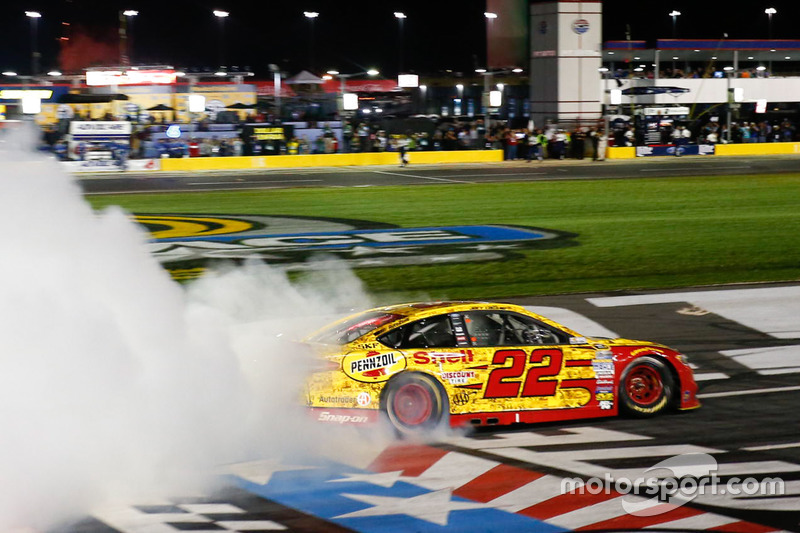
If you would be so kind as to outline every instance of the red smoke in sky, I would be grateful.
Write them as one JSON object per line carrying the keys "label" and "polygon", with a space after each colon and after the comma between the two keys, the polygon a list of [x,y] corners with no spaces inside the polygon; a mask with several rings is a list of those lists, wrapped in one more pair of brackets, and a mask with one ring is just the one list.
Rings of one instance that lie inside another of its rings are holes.
{"label": "red smoke in sky", "polygon": [[79,72],[85,68],[99,66],[110,66],[120,64],[118,37],[112,33],[104,35],[93,35],[81,28],[75,28],[70,38],[61,40],[61,49],[59,55],[59,64],[62,72]]}

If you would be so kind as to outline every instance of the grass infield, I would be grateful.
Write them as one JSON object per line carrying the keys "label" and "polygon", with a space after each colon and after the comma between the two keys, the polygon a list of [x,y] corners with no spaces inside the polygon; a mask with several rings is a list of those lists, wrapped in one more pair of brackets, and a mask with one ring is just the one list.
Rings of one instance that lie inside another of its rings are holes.
{"label": "grass infield", "polygon": [[351,188],[306,188],[190,193],[134,194],[88,197],[95,209],[114,204],[136,213],[237,214],[292,215],[360,219],[411,227],[484,224],[533,226],[575,233],[577,246],[522,251],[518,257],[507,261],[361,269],[356,271],[371,292],[385,301],[432,298],[495,298],[530,295],[634,289],[655,289],[743,282],[800,280],[800,174],[617,180]]}

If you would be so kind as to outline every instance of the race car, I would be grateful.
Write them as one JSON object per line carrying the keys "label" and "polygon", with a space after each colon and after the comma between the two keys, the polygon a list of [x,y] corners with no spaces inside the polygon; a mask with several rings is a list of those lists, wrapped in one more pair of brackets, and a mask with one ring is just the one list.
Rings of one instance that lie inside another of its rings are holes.
{"label": "race car", "polygon": [[696,384],[685,356],[661,344],[623,339],[589,338],[520,306],[485,302],[437,302],[403,304],[372,309],[341,319],[304,339],[323,360],[307,381],[307,406],[318,421],[347,424],[369,424],[385,417],[401,434],[420,433],[444,426],[487,426],[613,416],[620,414],[648,417],[672,407],[683,410],[699,407]]}

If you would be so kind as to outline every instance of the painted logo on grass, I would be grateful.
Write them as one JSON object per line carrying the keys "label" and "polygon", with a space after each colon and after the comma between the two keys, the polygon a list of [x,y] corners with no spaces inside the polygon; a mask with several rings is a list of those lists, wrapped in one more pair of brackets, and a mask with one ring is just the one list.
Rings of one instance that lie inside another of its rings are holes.
{"label": "painted logo on grass", "polygon": [[566,478],[561,481],[561,494],[594,494],[623,495],[621,502],[623,510],[630,515],[644,517],[663,514],[705,495],[728,495],[733,497],[778,496],[785,494],[785,482],[782,478],[764,477],[759,479],[752,477],[725,476],[719,473],[719,465],[712,455],[702,453],[690,453],[671,457],[645,470],[641,476],[629,477],[606,474],[604,478],[595,477],[585,480],[578,478]]}
{"label": "painted logo on grass", "polygon": [[466,225],[415,227],[399,227],[386,224],[359,220],[281,216],[177,215],[135,215],[135,219],[149,230],[152,236],[149,246],[151,253],[170,269],[180,264],[201,263],[217,260],[241,260],[257,258],[274,265],[280,265],[289,270],[323,269],[343,262],[353,268],[440,264],[502,260],[513,258],[524,250],[575,245],[574,234],[556,230],[531,227],[500,225]]}

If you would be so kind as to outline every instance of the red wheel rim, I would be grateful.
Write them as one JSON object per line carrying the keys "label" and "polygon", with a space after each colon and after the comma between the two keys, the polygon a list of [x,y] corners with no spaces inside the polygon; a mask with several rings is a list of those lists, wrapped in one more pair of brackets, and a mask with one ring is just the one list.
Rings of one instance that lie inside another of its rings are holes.
{"label": "red wheel rim", "polygon": [[399,388],[394,396],[392,403],[393,411],[399,422],[405,425],[410,426],[418,425],[423,423],[430,418],[433,408],[432,400],[427,389],[419,384],[410,383],[404,385]]}
{"label": "red wheel rim", "polygon": [[625,389],[630,399],[641,405],[649,405],[658,401],[663,391],[663,385],[660,373],[654,368],[645,365],[641,365],[632,369],[628,374],[625,381]]}

